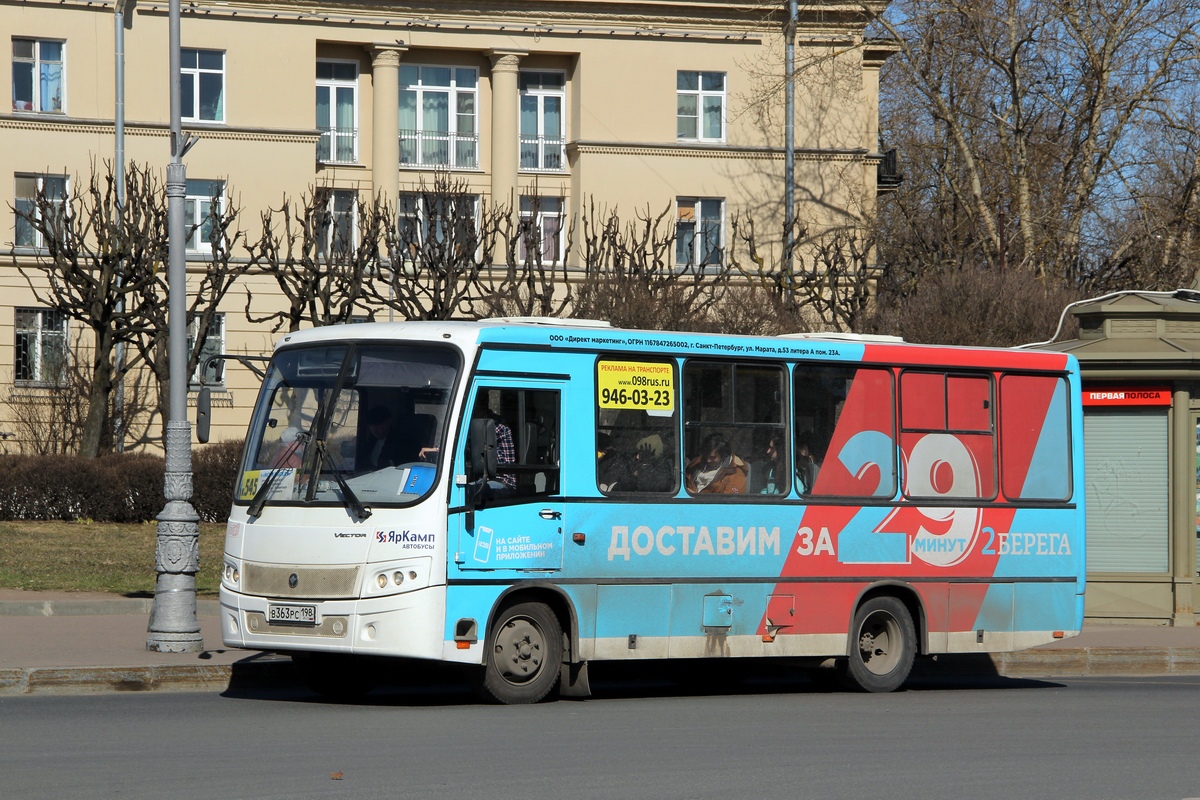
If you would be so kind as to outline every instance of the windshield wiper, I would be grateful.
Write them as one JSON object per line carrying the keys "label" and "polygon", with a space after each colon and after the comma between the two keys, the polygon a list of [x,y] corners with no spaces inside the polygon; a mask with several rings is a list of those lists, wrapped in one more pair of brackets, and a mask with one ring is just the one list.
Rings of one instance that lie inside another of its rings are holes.
{"label": "windshield wiper", "polygon": [[337,484],[341,491],[344,506],[354,514],[359,522],[370,517],[373,512],[362,504],[344,478],[344,471],[340,469],[332,455],[326,450],[323,438],[317,442],[319,464],[327,462]]}
{"label": "windshield wiper", "polygon": [[[268,479],[260,485],[248,508],[248,514],[252,517],[259,517],[283,474],[288,468],[279,467],[274,469]],[[295,440],[275,459],[278,463],[286,463],[291,459],[302,444],[308,440],[310,434],[306,432],[297,432]]]}
{"label": "windshield wiper", "polygon": [[364,506],[347,484],[340,470],[328,452],[326,441],[338,398],[346,384],[348,375],[357,353],[357,348],[352,344],[347,347],[335,382],[329,394],[321,398],[314,426],[316,437],[315,444],[306,467],[307,473],[314,476],[310,483],[305,502],[312,502],[315,498],[324,464],[328,459],[335,479],[341,491],[344,505],[356,515],[359,521],[367,519],[373,513]]}

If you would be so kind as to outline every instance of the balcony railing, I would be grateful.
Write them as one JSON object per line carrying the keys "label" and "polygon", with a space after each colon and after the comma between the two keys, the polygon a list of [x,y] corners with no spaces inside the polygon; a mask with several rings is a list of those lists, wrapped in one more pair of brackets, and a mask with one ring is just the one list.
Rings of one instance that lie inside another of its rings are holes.
{"label": "balcony railing", "polygon": [[520,138],[520,169],[530,171],[562,171],[566,169],[565,146],[565,140],[557,138],[548,138],[541,136],[522,136]]}
{"label": "balcony railing", "polygon": [[320,136],[317,146],[317,161],[324,163],[357,163],[357,128],[319,127]]}
{"label": "balcony railing", "polygon": [[479,134],[463,134],[444,131],[402,130],[400,132],[400,162],[402,166],[415,167],[446,167],[454,169],[477,169],[479,164],[478,155]]}

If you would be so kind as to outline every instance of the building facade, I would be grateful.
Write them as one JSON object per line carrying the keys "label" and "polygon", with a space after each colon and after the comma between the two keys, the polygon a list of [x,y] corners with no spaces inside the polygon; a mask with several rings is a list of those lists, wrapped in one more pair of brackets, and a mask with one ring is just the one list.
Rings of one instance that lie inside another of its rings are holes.
{"label": "building facade", "polygon": [[[625,214],[667,209],[677,228],[676,259],[696,263],[723,257],[733,215],[752,214],[760,231],[780,231],[784,190],[783,9],[736,2],[601,4],[560,0],[478,6],[449,2],[421,5],[198,1],[183,5],[181,59],[183,125],[199,142],[186,154],[188,222],[200,228],[213,198],[242,208],[241,227],[253,236],[260,212],[308,192],[331,192],[335,216],[374,196],[411,212],[418,187],[448,172],[481,204],[504,205],[537,218],[551,257],[573,261],[562,240],[565,224],[593,203]],[[112,163],[116,147],[118,41],[114,3],[97,0],[0,0],[0,26],[12,57],[0,61],[0,84],[12,86],[12,110],[0,109],[0,248],[10,256],[0,267],[0,390],[0,401],[54,388],[56,367],[83,331],[39,300],[18,268],[37,259],[39,238],[13,211],[31,208],[37,194],[68,196],[73,184]],[[854,227],[870,216],[879,186],[878,73],[892,46],[863,39],[869,16],[885,6],[830,3],[803,8],[796,40],[795,182],[798,214],[810,231]],[[168,4],[145,2],[123,8],[124,152],[127,162],[164,169],[169,157]],[[282,301],[272,281],[251,274],[223,305],[211,349],[253,355],[269,352],[277,334],[248,318],[267,315]],[[239,438],[257,382],[252,372],[229,365],[220,376],[213,439]],[[207,264],[202,235],[189,238],[189,271],[197,281]],[[12,403],[0,402],[0,433],[11,432]]]}

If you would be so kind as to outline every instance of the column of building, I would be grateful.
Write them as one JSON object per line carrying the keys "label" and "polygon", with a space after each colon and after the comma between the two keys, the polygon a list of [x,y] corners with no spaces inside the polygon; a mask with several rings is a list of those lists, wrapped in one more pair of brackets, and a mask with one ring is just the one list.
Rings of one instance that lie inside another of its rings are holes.
{"label": "column of building", "polygon": [[372,131],[372,183],[376,195],[382,198],[392,209],[396,208],[399,191],[399,179],[398,175],[400,155],[398,119],[399,103],[399,67],[402,54],[407,50],[406,46],[398,44],[375,44],[370,47],[372,58],[373,82]]}
{"label": "column of building", "polygon": [[492,203],[497,206],[515,207],[519,202],[518,175],[519,153],[518,131],[519,87],[518,79],[520,58],[527,55],[527,51],[493,49],[488,52],[492,65],[491,187]]}

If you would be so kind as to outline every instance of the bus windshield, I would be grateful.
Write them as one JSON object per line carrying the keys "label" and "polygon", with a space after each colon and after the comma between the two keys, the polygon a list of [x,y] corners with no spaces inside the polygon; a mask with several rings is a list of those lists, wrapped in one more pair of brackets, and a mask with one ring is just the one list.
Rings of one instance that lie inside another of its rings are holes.
{"label": "bus windshield", "polygon": [[282,350],[272,360],[254,413],[237,499],[261,510],[261,505],[282,503],[370,505],[404,504],[417,500],[432,487],[439,465],[450,397],[459,369],[458,351],[447,348],[407,345],[340,343]]}

